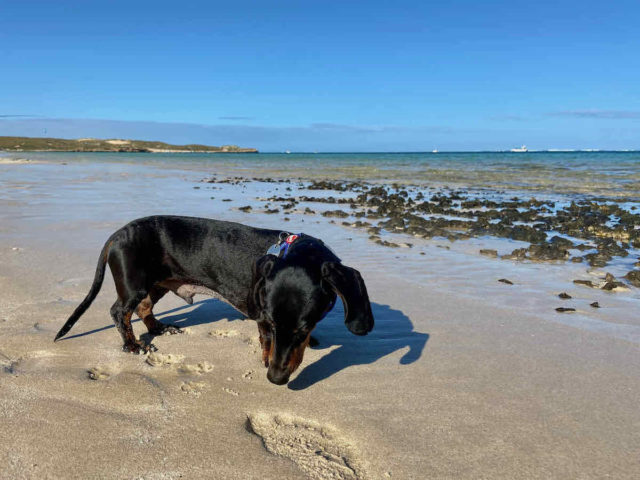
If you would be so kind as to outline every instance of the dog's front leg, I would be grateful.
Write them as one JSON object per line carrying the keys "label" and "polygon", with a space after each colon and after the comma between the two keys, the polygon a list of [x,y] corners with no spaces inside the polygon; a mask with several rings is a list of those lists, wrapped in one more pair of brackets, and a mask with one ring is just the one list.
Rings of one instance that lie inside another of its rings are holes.
{"label": "dog's front leg", "polygon": [[260,342],[262,349],[262,361],[266,367],[268,367],[270,360],[273,347],[272,336],[271,330],[269,326],[266,322],[258,322],[259,336]]}

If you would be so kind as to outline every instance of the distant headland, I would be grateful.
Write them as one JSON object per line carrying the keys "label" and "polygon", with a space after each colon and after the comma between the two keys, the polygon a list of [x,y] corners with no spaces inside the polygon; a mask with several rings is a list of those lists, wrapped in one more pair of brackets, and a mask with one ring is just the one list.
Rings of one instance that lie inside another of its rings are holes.
{"label": "distant headland", "polygon": [[181,145],[172,145],[164,142],[135,140],[82,138],[78,139],[67,139],[32,137],[22,137],[0,136],[0,150],[9,151],[49,151],[72,152],[138,152],[161,153],[258,153],[258,149],[239,147],[235,145],[211,146],[197,144]]}

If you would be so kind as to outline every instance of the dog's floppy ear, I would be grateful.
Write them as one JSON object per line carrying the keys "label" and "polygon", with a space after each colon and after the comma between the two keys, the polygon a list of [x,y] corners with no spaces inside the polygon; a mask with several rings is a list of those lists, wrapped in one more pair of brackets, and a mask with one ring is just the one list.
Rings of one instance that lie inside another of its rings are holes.
{"label": "dog's floppy ear", "polygon": [[247,313],[249,318],[254,319],[258,319],[264,302],[264,291],[265,279],[272,270],[279,258],[274,255],[269,254],[261,257],[253,263],[252,279],[247,300]]}
{"label": "dog's floppy ear", "polygon": [[347,327],[353,334],[360,335],[365,335],[373,329],[374,324],[374,320],[365,284],[360,274],[357,270],[343,265],[337,262],[324,262],[321,268],[322,280],[328,284],[333,291],[341,297],[344,306],[345,318],[345,323]]}

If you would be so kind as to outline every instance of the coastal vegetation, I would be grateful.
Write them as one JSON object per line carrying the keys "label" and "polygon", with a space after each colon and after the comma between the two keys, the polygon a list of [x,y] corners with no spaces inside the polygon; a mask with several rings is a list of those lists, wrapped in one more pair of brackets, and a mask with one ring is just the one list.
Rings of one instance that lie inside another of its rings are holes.
{"label": "coastal vegetation", "polygon": [[56,151],[79,152],[142,152],[165,153],[258,153],[255,148],[245,148],[234,145],[211,146],[198,144],[180,145],[174,145],[163,142],[154,141],[112,139],[96,139],[92,138],[68,139],[32,137],[22,137],[0,136],[0,150],[9,151]]}

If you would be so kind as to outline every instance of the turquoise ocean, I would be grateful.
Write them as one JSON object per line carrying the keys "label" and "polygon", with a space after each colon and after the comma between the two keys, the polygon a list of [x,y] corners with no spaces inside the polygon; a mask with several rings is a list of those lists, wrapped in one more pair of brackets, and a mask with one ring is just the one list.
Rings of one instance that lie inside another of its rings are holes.
{"label": "turquoise ocean", "polygon": [[68,162],[129,163],[203,171],[220,175],[265,178],[357,180],[378,183],[399,183],[457,188],[512,190],[535,193],[598,196],[640,201],[640,152],[581,152],[528,152],[524,153],[496,152],[384,153],[269,153],[247,154],[99,153],[50,152],[14,152],[1,155],[38,160]]}

